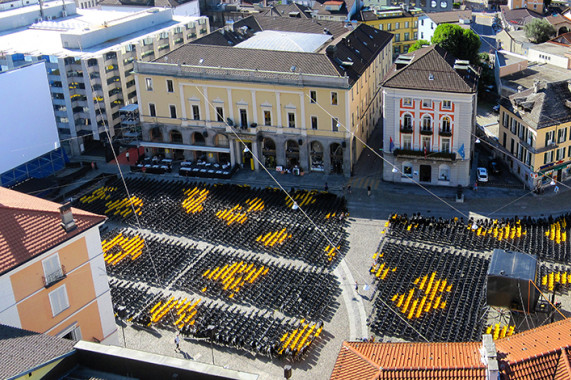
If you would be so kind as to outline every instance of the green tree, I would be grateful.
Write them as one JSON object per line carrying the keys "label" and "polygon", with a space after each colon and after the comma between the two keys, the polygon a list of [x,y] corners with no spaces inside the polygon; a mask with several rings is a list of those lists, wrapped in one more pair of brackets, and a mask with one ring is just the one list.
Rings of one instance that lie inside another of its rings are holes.
{"label": "green tree", "polygon": [[526,37],[531,41],[535,43],[541,43],[545,42],[550,39],[551,36],[555,34],[555,30],[551,24],[547,20],[543,19],[535,18],[531,22],[527,23],[524,27]]}
{"label": "green tree", "polygon": [[458,25],[450,24],[441,24],[436,28],[431,42],[440,46],[458,59],[467,60],[473,63],[477,63],[479,60],[478,54],[481,44],[480,37],[470,29],[464,29]]}
{"label": "green tree", "polygon": [[430,45],[430,42],[426,40],[417,40],[409,47],[408,51],[409,53],[417,50],[421,48],[426,45]]}

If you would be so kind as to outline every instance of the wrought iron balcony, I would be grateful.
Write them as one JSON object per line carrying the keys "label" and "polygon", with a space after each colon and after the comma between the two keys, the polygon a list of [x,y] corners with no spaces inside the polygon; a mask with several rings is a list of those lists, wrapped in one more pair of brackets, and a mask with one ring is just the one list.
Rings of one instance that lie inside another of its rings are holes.
{"label": "wrought iron balcony", "polygon": [[420,133],[422,135],[432,135],[433,133],[433,129],[431,128],[421,128]]}
{"label": "wrought iron balcony", "polygon": [[444,152],[440,152],[427,150],[426,152],[422,149],[418,150],[397,148],[392,152],[396,157],[409,158],[413,158],[413,159],[425,157],[430,160],[434,160],[443,161],[441,160],[450,161],[455,161],[456,157],[456,153]]}
{"label": "wrought iron balcony", "polygon": [[401,125],[400,128],[400,132],[403,133],[411,133],[413,132],[413,128],[412,125]]}
{"label": "wrought iron balcony", "polygon": [[440,129],[439,131],[439,135],[444,137],[448,137],[452,136],[452,133],[450,129]]}
{"label": "wrought iron balcony", "polygon": [[65,268],[66,267],[62,265],[59,269],[51,273],[46,276],[42,276],[42,278],[44,282],[44,286],[47,288],[66,278],[67,274]]}

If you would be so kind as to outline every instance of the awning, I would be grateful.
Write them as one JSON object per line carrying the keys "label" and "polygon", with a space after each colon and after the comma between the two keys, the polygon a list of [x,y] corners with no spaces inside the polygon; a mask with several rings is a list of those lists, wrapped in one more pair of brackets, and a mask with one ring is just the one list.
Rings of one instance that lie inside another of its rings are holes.
{"label": "awning", "polygon": [[230,148],[195,145],[176,144],[170,143],[166,143],[150,142],[140,141],[138,144],[143,147],[155,148],[174,149],[196,151],[208,152],[221,153],[230,153]]}

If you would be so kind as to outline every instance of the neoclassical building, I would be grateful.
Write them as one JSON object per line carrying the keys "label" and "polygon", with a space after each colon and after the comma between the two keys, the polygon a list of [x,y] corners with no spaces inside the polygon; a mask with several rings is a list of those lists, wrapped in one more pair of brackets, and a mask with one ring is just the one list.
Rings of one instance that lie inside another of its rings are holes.
{"label": "neoclassical building", "polygon": [[212,162],[228,162],[256,170],[261,169],[259,162],[270,169],[299,167],[304,171],[318,171],[343,173],[348,177],[364,146],[351,133],[366,141],[380,116],[379,84],[391,65],[392,35],[365,25],[353,27],[344,23],[295,18],[278,18],[256,15],[242,20],[186,45],[153,62],[138,62],[135,68],[144,146],[149,154],[163,154],[170,158],[192,160],[202,159]]}
{"label": "neoclassical building", "polygon": [[475,121],[477,102],[477,86],[479,78],[479,70],[474,70],[467,61],[458,60],[438,46],[432,45],[399,57],[382,84],[383,102],[383,125],[385,158],[390,163],[383,166],[383,180],[395,182],[417,182],[447,186],[470,185],[470,164],[472,156],[475,132]]}

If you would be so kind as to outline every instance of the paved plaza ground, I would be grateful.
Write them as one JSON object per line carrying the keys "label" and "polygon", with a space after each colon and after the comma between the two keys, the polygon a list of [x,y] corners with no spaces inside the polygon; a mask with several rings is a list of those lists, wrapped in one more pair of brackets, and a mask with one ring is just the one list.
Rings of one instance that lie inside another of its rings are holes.
{"label": "paved plaza ground", "polygon": [[[252,355],[243,351],[217,346],[188,337],[181,343],[181,352],[174,352],[173,332],[135,327],[131,325],[118,325],[122,343],[129,348],[210,363],[237,370],[259,374],[260,379],[283,379],[283,367],[289,363],[293,368],[293,379],[329,379],[341,343],[345,340],[361,339],[370,336],[366,321],[372,310],[373,280],[368,271],[382,236],[381,232],[390,213],[411,214],[419,212],[426,216],[447,217],[463,216],[467,219],[472,216],[491,218],[558,215],[569,211],[571,203],[571,188],[566,184],[560,184],[560,190],[557,194],[549,189],[543,194],[538,196],[525,189],[481,187],[478,191],[465,189],[465,203],[455,203],[456,189],[385,183],[381,179],[382,159],[373,152],[364,151],[351,178],[341,176],[310,173],[302,177],[276,174],[275,178],[286,189],[323,189],[326,182],[330,192],[346,197],[350,216],[348,228],[349,251],[334,272],[341,284],[342,291],[335,301],[337,305],[332,319],[324,324],[324,333],[311,348],[305,361],[291,363],[281,359],[272,359]],[[217,180],[225,183],[248,184],[254,187],[276,186],[274,180],[266,173],[241,170],[230,180]],[[99,173],[117,173],[117,166],[101,163],[98,170],[88,175],[93,177]],[[571,308],[569,296],[557,300],[568,315]],[[175,178],[176,174],[159,176],[165,178]],[[368,185],[373,189],[371,195],[366,194]],[[387,337],[377,337],[378,340],[395,340]],[[125,174],[129,176],[144,176],[144,174]],[[355,290],[355,283],[359,284],[359,294]],[[351,184],[351,194],[346,188]],[[129,167],[123,166],[126,173]]]}

